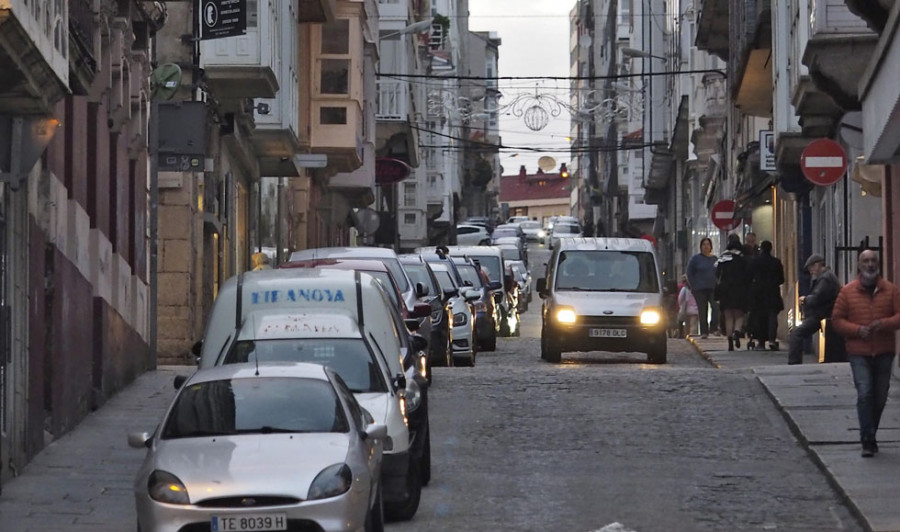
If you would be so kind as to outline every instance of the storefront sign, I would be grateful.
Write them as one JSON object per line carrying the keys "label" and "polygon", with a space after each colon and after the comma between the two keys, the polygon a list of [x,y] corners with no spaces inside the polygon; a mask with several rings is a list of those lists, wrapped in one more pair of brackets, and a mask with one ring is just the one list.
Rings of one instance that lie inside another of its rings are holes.
{"label": "storefront sign", "polygon": [[199,39],[206,40],[222,38],[246,34],[247,6],[247,0],[198,0],[200,17],[200,28]]}

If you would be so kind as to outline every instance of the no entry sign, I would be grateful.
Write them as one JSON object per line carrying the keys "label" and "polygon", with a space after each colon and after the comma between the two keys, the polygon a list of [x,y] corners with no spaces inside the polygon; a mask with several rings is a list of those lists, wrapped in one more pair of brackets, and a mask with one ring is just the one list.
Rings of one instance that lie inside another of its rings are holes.
{"label": "no entry sign", "polygon": [[714,225],[720,229],[727,231],[732,229],[736,226],[735,213],[735,202],[732,200],[721,200],[712,207],[711,214],[711,218]]}
{"label": "no entry sign", "polygon": [[824,138],[813,141],[803,150],[800,160],[801,169],[805,177],[815,185],[828,186],[833,184],[842,178],[846,170],[848,162],[846,154],[841,145],[830,139]]}

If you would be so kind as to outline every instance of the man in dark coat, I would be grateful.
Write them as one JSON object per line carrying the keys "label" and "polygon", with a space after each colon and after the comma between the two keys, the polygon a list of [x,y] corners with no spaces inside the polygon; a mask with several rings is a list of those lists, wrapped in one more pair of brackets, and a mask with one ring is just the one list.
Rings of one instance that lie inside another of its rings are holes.
{"label": "man in dark coat", "polygon": [[791,331],[789,342],[788,364],[802,364],[802,357],[803,341],[811,336],[820,329],[821,320],[830,317],[836,299],[841,287],[840,283],[832,271],[826,266],[824,256],[814,253],[807,260],[804,266],[809,272],[812,277],[810,293],[806,296],[799,298],[803,315],[803,321]]}
{"label": "man in dark coat", "polygon": [[750,261],[749,272],[751,283],[749,307],[751,323],[749,327],[752,336],[755,349],[764,350],[768,341],[770,350],[778,350],[777,331],[779,313],[784,307],[780,287],[784,282],[784,270],[782,262],[771,254],[772,250],[772,243],[765,239],[760,246],[760,253]]}

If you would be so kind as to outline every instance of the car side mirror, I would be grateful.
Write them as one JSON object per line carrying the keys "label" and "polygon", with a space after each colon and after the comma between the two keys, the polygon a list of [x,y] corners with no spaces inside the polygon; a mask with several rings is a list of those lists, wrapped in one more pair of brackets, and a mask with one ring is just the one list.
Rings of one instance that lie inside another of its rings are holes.
{"label": "car side mirror", "polygon": [[546,297],[546,278],[542,277],[537,279],[536,284],[536,289],[540,297]]}
{"label": "car side mirror", "polygon": [[427,296],[429,292],[429,287],[418,281],[415,286],[416,293],[416,297],[419,298]]}
{"label": "car side mirror", "polygon": [[151,440],[151,434],[147,432],[132,432],[127,434],[127,440],[129,447],[137,449],[144,448],[149,448]]}
{"label": "car side mirror", "polygon": [[403,321],[410,332],[414,332],[418,330],[421,324],[417,318],[408,318]]}
{"label": "car side mirror", "polygon": [[387,425],[383,424],[377,424],[373,423],[373,424],[368,425],[362,434],[362,437],[364,440],[369,439],[386,439],[388,432]]}
{"label": "car side mirror", "polygon": [[481,298],[481,293],[478,291],[473,289],[470,289],[465,291],[465,300],[469,302],[474,301]]}
{"label": "car side mirror", "polygon": [[414,305],[411,315],[416,318],[423,318],[427,317],[431,315],[432,309],[431,305],[427,303],[418,303]]}
{"label": "car side mirror", "polygon": [[447,299],[458,296],[460,291],[456,288],[451,288],[449,289],[444,289],[443,291],[445,299]]}
{"label": "car side mirror", "polygon": [[201,355],[202,349],[203,341],[202,339],[197,341],[192,345],[191,349],[191,353],[198,357]]}
{"label": "car side mirror", "polygon": [[428,343],[426,339],[422,335],[418,334],[411,334],[410,337],[411,345],[414,351],[423,351],[428,348]]}
{"label": "car side mirror", "polygon": [[406,389],[406,376],[402,373],[398,373],[392,380],[392,385],[395,391],[402,390]]}
{"label": "car side mirror", "polygon": [[173,384],[175,389],[178,390],[181,388],[188,377],[184,375],[176,375],[174,378]]}

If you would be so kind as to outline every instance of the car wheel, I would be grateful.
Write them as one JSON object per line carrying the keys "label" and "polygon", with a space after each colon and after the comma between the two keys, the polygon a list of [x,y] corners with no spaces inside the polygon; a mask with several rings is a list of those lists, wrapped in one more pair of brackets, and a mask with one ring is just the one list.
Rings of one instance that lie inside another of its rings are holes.
{"label": "car wheel", "polygon": [[422,458],[421,479],[422,486],[427,486],[431,478],[431,459],[430,436],[430,427],[426,426],[426,438],[423,447]]}
{"label": "car wheel", "polygon": [[492,351],[490,352],[496,351],[497,334],[495,329],[491,328],[488,336],[482,348],[486,351]]}
{"label": "car wheel", "polygon": [[542,328],[541,341],[542,339],[541,348],[541,355],[544,360],[551,363],[559,363],[561,360],[561,348],[558,342],[553,338],[551,333],[544,328]]}
{"label": "car wheel", "polygon": [[401,503],[391,503],[385,505],[385,516],[390,521],[407,521],[413,518],[418,508],[420,502],[422,485],[421,480],[421,466],[418,460],[410,454],[410,459],[407,477],[407,500]]}
{"label": "car wheel", "polygon": [[653,364],[665,364],[667,361],[667,346],[665,340],[663,336],[661,345],[656,346],[648,351],[648,363]]}
{"label": "car wheel", "polygon": [[481,241],[477,244],[480,246],[486,246],[490,245],[490,241],[486,239]]}
{"label": "car wheel", "polygon": [[378,484],[375,500],[367,515],[365,526],[365,532],[384,532],[384,512],[382,500],[380,483]]}

